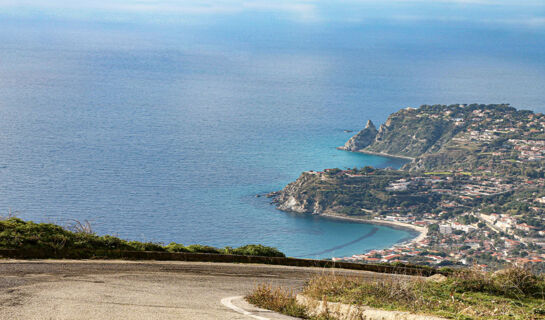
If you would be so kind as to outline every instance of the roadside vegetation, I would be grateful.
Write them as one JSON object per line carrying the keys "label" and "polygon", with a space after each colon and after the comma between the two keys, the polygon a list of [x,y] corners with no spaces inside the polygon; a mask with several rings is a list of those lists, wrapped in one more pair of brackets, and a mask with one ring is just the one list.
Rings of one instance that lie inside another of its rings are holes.
{"label": "roadside vegetation", "polygon": [[[471,320],[532,319],[545,319],[545,278],[521,267],[516,267],[492,273],[470,270],[458,270],[446,277],[399,281],[395,278],[369,280],[355,277],[345,277],[332,275],[315,277],[308,282],[302,292],[306,296],[319,301],[336,302],[385,310],[407,311],[416,314],[432,315],[449,319]],[[248,301],[261,307],[292,315],[296,315],[286,311],[302,309],[295,301],[295,294],[265,286],[259,286],[247,297]]]}
{"label": "roadside vegetation", "polygon": [[13,217],[0,221],[0,249],[33,249],[56,250],[109,250],[142,251],[177,252],[226,254],[241,255],[277,257],[286,257],[283,253],[275,248],[261,245],[248,245],[236,248],[227,247],[219,248],[202,245],[190,245],[186,246],[176,243],[171,243],[167,245],[151,242],[128,241],[110,235],[100,236],[93,232],[89,223],[75,222],[69,230],[58,225],[46,223],[36,223]]}
{"label": "roadside vegetation", "polygon": [[246,296],[246,300],[250,303],[258,307],[278,312],[287,315],[304,319],[319,320],[334,320],[326,315],[323,315],[318,317],[310,316],[308,311],[305,307],[298,304],[296,300],[296,293],[292,290],[281,287],[274,288],[268,284],[259,284],[250,295]]}

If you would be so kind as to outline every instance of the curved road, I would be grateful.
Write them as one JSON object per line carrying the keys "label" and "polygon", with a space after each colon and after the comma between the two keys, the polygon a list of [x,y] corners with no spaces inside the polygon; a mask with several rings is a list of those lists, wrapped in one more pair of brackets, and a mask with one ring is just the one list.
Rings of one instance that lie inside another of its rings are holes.
{"label": "curved road", "polygon": [[286,317],[264,312],[251,315],[239,313],[225,305],[226,301],[231,301],[247,310],[249,306],[241,306],[244,302],[226,298],[245,295],[258,283],[264,282],[296,289],[300,289],[311,275],[330,273],[359,276],[368,278],[387,277],[391,275],[359,271],[262,265],[215,263],[181,262],[146,262],[90,260],[77,261],[67,260],[0,260],[0,319],[189,319],[286,319]]}

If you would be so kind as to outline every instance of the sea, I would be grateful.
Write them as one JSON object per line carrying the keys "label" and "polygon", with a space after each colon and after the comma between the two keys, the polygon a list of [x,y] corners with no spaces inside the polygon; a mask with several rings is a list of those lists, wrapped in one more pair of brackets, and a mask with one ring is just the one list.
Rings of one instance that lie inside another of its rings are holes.
{"label": "sea", "polygon": [[413,2],[353,1],[176,1],[36,1],[0,2],[0,215],[13,214],[23,219],[69,225],[77,221],[88,221],[97,234],[112,234],[126,239],[167,243],[202,244],[223,247],[257,243],[276,247],[290,256],[312,258],[349,256],[388,247],[415,236],[411,231],[278,211],[263,194],[279,190],[297,178],[302,171],[370,166],[400,168],[405,161],[336,150],[371,119],[378,126],[395,110],[427,104],[509,103],[518,108],[545,112],[545,4],[540,1],[417,1]]}

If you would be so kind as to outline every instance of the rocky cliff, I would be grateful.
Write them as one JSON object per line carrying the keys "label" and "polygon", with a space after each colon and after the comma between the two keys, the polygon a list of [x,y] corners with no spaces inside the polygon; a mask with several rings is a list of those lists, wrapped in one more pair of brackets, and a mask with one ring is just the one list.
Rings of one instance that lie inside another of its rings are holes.
{"label": "rocky cliff", "polygon": [[385,123],[380,126],[378,131],[373,124],[369,121],[366,128],[348,140],[345,145],[339,149],[351,151],[359,151],[375,153],[380,153],[415,158],[423,155],[437,152],[453,138],[458,133],[465,128],[465,124],[460,125],[461,122],[453,121],[453,116],[456,112],[461,113],[456,107],[446,106],[429,106],[425,105],[417,109],[411,108],[402,109],[390,115]]}
{"label": "rocky cliff", "polygon": [[295,181],[286,186],[283,190],[268,195],[274,198],[273,203],[281,210],[299,213],[348,215],[361,216],[381,211],[385,206],[398,206],[402,203],[427,203],[434,200],[428,196],[424,199],[407,192],[397,195],[393,200],[389,195],[389,191],[385,189],[393,182],[408,176],[406,172],[396,170],[374,169],[367,167],[360,170],[351,170],[345,171],[338,169],[331,169],[324,172],[305,172]]}
{"label": "rocky cliff", "polygon": [[378,132],[377,128],[375,126],[371,120],[368,120],[366,127],[347,141],[344,146],[339,148],[344,150],[351,151],[358,151],[368,146],[373,143]]}
{"label": "rocky cliff", "polygon": [[455,135],[459,128],[451,121],[438,117],[431,117],[425,110],[425,106],[418,109],[404,109],[390,115],[386,122],[380,126],[374,142],[364,149],[366,151],[377,152],[403,156],[416,157],[420,156],[427,152],[437,151],[445,142],[449,140]]}
{"label": "rocky cliff", "polygon": [[283,190],[269,194],[269,196],[274,198],[273,203],[275,203],[278,209],[286,211],[301,213],[309,213],[318,214],[324,211],[323,197],[320,196],[320,194],[315,192],[316,190],[315,186],[319,184],[320,176],[316,174],[305,172],[296,180],[286,186]]}
{"label": "rocky cliff", "polygon": [[[545,124],[545,117],[528,111],[519,111],[507,105],[424,105],[417,109],[407,108],[390,115],[378,131],[370,120],[364,129],[350,139],[341,149],[409,157],[414,159],[399,170],[379,169],[368,167],[347,170],[327,169],[322,172],[306,172],[279,192],[271,194],[277,207],[282,210],[303,213],[334,213],[348,215],[370,215],[374,213],[431,212],[447,195],[429,190],[434,184],[427,177],[435,172],[458,172],[454,176],[465,176],[474,172],[478,174],[484,170],[519,175],[524,166],[529,166],[526,176],[535,176],[543,167],[539,161],[517,161],[517,151],[512,143],[536,143],[523,141],[533,134],[535,140],[545,140],[541,122]],[[537,117],[542,117],[538,125]]]}

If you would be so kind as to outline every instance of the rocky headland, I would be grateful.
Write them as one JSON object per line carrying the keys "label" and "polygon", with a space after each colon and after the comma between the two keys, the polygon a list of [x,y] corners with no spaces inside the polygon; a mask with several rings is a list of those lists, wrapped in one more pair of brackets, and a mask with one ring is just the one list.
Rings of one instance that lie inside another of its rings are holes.
{"label": "rocky headland", "polygon": [[360,151],[374,142],[378,131],[372,121],[369,119],[365,127],[365,128],[352,137],[346,142],[344,146],[338,148],[347,151]]}
{"label": "rocky headland", "polygon": [[[398,222],[426,228],[428,237],[411,246],[413,255],[395,259],[406,262],[432,264],[466,264],[477,263],[494,266],[514,261],[531,261],[538,263],[545,261],[545,115],[526,110],[518,110],[508,105],[474,105],[425,105],[418,108],[406,108],[394,113],[377,129],[371,121],[339,149],[408,158],[412,160],[398,170],[366,167],[343,170],[335,168],[318,172],[310,171],[302,173],[300,177],[280,191],[269,194],[278,209],[299,213],[363,219],[371,222],[382,221]],[[415,257],[414,252],[426,252],[430,250],[439,253],[431,256]]]}

